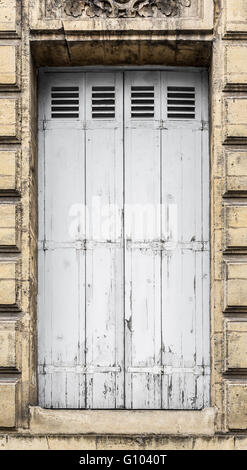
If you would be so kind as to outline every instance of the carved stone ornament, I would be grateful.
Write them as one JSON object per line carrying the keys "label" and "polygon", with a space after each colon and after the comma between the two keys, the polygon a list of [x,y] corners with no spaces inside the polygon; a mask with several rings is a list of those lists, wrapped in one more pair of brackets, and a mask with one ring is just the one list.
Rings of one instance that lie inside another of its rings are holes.
{"label": "carved stone ornament", "polygon": [[46,0],[46,16],[56,18],[60,16],[64,17],[68,16],[76,18],[79,17],[87,17],[116,18],[123,17],[127,18],[140,17],[173,17],[179,15],[182,7],[191,7],[191,0]]}

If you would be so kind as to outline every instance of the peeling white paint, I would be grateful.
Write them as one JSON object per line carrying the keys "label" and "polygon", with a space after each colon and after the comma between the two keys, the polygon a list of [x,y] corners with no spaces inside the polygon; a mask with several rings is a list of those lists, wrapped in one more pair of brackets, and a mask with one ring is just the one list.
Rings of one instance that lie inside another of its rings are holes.
{"label": "peeling white paint", "polygon": [[[110,72],[50,74],[42,78],[40,86],[39,147],[39,289],[38,303],[39,353],[39,402],[41,406],[59,408],[200,409],[209,405],[209,170],[208,127],[201,124],[208,121],[207,79],[204,72],[163,72],[157,71],[121,72]],[[111,223],[105,223],[103,239],[92,239],[85,213],[85,232],[83,238],[78,227],[78,240],[70,239],[68,226],[71,222],[71,208],[78,204],[88,207],[90,212],[95,197],[100,198],[104,207],[116,207],[111,212]],[[50,86],[78,86],[80,93],[80,114],[77,120],[50,119]],[[194,87],[196,91],[196,107],[195,120],[167,120],[167,86]],[[136,238],[132,224],[126,224],[132,206],[140,204],[152,207],[161,207],[168,203],[176,205],[176,222],[170,210],[156,211],[155,234]],[[115,119],[93,120],[91,108],[92,87],[102,86],[115,87]],[[154,117],[131,119],[131,86],[154,86]],[[160,235],[157,239],[157,226]]]}

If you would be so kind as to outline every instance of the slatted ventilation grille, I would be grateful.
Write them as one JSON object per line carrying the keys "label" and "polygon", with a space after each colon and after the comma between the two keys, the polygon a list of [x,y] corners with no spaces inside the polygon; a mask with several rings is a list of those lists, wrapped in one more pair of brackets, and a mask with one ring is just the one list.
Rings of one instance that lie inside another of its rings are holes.
{"label": "slatted ventilation grille", "polygon": [[187,87],[169,86],[167,89],[167,117],[171,119],[195,119],[195,87]]}
{"label": "slatted ventilation grille", "polygon": [[147,119],[154,118],[154,86],[131,86],[131,117],[136,119],[137,118],[145,118]]}
{"label": "slatted ventilation grille", "polygon": [[79,118],[79,87],[52,87],[51,92],[51,118],[74,119]]}
{"label": "slatted ventilation grille", "polygon": [[92,119],[115,119],[115,86],[92,86]]}

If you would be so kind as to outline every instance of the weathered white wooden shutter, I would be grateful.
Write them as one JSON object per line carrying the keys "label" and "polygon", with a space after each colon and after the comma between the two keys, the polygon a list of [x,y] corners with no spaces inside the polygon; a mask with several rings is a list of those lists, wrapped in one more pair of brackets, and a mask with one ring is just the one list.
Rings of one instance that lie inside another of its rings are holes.
{"label": "weathered white wooden shutter", "polygon": [[[148,228],[152,228],[153,220],[149,221],[145,228],[145,216],[152,219],[153,208],[159,206],[161,193],[160,178],[160,72],[128,72],[125,77],[125,318],[126,326],[125,330],[126,402],[127,408],[161,408],[161,269],[161,253],[153,232],[149,233]],[[157,219],[158,243],[160,239],[160,213],[156,214]]]}
{"label": "weathered white wooden shutter", "polygon": [[[49,80],[41,84],[42,91],[40,119],[39,200],[39,355],[39,388],[40,404],[47,407],[68,408],[120,408],[124,406],[124,370],[123,259],[122,224],[123,198],[123,100],[122,75],[113,73],[65,75],[59,74],[51,75]],[[78,223],[78,236],[71,240],[69,229],[74,222],[68,215],[79,216],[80,224],[85,227],[84,233]],[[113,213],[109,226],[106,219],[104,227],[100,226],[98,216],[106,217],[111,209]],[[83,211],[84,203],[88,209],[89,218]],[[114,213],[114,204],[119,211]]]}
{"label": "weathered white wooden shutter", "polygon": [[[162,107],[162,138],[162,200],[169,205],[170,211],[167,211],[162,221],[162,238],[168,240],[162,258],[162,362],[164,366],[164,373],[162,381],[162,402],[164,408],[174,409],[194,409],[209,405],[209,335],[210,331],[209,320],[209,169],[207,79],[206,73],[187,73],[163,72],[161,79]],[[177,211],[177,244],[170,249],[169,243],[173,237],[174,223],[170,224],[169,212],[173,214]]]}
{"label": "weathered white wooden shutter", "polygon": [[[122,222],[123,199],[123,99],[122,74],[106,73],[86,74],[86,203],[89,209],[89,213],[93,213],[93,204],[98,208],[92,222],[94,226],[87,227],[86,240],[86,364],[88,368],[86,376],[87,390],[86,405],[90,408],[120,408],[124,406],[124,364],[123,269],[122,226]],[[105,223],[99,227],[95,226],[98,209]],[[108,214],[112,220],[108,225]],[[113,206],[117,208],[116,213]]]}
{"label": "weathered white wooden shutter", "polygon": [[[204,72],[179,72],[139,71],[135,72],[111,72],[48,74],[40,82],[39,145],[39,291],[38,302],[39,366],[39,401],[42,406],[60,408],[197,409],[209,405],[209,184],[207,79]],[[80,220],[74,240],[68,230],[71,225],[71,214],[75,216],[78,209]],[[79,212],[85,203],[89,214]]]}
{"label": "weathered white wooden shutter", "polygon": [[39,373],[39,399],[42,406],[58,408],[70,408],[85,407],[85,376],[80,372],[85,360],[85,251],[78,249],[78,242],[70,238],[68,229],[70,222],[69,214],[71,206],[76,202],[84,203],[85,195],[85,132],[83,128],[84,113],[83,109],[84,93],[83,80],[75,74],[54,74],[48,79],[42,78],[41,83],[39,132],[40,136],[39,181],[39,276],[38,315],[39,349],[38,367]]}

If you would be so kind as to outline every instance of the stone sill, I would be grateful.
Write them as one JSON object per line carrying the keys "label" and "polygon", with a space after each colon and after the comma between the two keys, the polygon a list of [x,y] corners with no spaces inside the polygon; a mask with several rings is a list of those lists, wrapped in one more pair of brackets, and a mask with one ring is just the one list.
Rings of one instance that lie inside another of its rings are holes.
{"label": "stone sill", "polygon": [[164,410],[100,410],[50,410],[35,406],[30,408],[30,427],[29,432],[32,434],[57,434],[83,435],[94,434],[117,435],[178,435],[214,436],[215,431],[215,422],[216,410],[213,408],[208,408],[201,411],[186,411],[180,410],[176,411]]}

